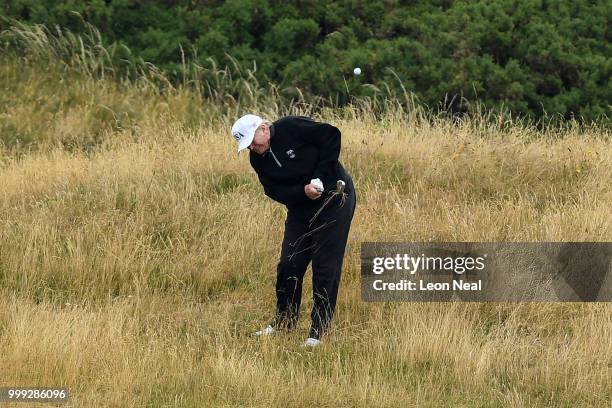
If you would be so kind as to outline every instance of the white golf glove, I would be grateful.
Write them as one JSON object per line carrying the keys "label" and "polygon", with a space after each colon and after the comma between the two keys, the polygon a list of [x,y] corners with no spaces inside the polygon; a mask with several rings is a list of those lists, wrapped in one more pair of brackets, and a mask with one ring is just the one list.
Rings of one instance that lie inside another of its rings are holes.
{"label": "white golf glove", "polygon": [[320,193],[322,193],[324,190],[323,184],[321,180],[318,178],[314,179],[313,179],[309,182],[314,185]]}

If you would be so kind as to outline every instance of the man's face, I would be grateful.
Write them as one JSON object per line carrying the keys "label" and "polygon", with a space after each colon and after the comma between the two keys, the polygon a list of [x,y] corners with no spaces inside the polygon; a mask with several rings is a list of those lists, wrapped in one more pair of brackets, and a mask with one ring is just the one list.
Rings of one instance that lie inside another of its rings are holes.
{"label": "man's face", "polygon": [[269,149],[270,145],[270,130],[268,124],[262,123],[257,129],[254,134],[254,138],[251,144],[248,148],[256,153],[260,155],[264,153]]}

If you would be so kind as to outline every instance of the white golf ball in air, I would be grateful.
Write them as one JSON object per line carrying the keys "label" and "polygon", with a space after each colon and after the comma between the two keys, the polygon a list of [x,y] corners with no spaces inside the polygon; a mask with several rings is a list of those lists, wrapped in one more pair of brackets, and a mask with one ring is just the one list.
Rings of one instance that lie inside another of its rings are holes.
{"label": "white golf ball in air", "polygon": [[354,75],[360,75],[361,73],[361,68],[357,67],[353,70]]}

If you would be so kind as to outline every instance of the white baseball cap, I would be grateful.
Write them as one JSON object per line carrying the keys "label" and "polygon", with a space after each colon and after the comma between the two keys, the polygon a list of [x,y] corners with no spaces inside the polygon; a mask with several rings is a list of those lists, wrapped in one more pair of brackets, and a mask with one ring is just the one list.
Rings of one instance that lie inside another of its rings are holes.
{"label": "white baseball cap", "polygon": [[232,126],[231,133],[238,143],[238,152],[250,146],[254,138],[255,131],[263,121],[261,117],[251,114],[247,114],[238,119]]}

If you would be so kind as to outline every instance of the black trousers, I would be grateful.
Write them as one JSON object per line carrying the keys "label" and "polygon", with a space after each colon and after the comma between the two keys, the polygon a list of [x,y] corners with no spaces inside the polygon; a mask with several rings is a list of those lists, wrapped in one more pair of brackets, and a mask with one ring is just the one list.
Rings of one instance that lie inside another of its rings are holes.
{"label": "black trousers", "polygon": [[[309,337],[320,338],[328,328],[333,316],[339,287],[343,261],[347,239],[356,204],[356,197],[352,180],[348,179],[346,188],[347,194],[343,204],[339,197],[335,197],[329,202],[311,225],[309,225],[311,213],[306,217],[301,213],[288,211],[280,258],[277,268],[277,280],[276,284],[277,308],[273,327],[290,329],[294,327],[299,317],[303,279],[308,265],[312,260],[313,278],[313,309],[311,315],[311,325]],[[322,205],[326,197],[320,199]]]}

